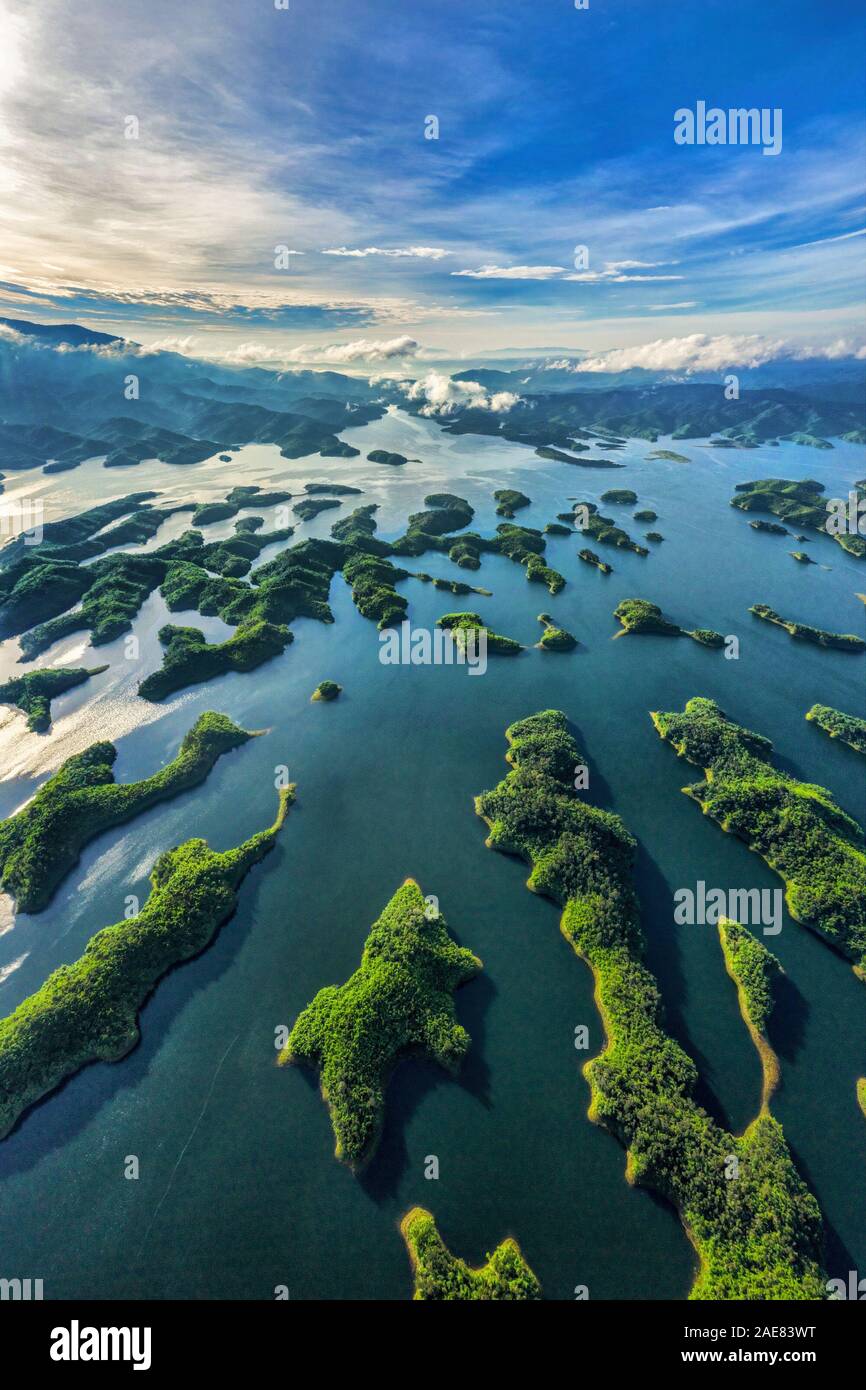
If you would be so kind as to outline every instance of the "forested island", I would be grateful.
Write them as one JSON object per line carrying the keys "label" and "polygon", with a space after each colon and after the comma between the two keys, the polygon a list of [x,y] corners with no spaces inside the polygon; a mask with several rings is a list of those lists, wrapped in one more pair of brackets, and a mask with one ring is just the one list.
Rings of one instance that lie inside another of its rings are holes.
{"label": "forested island", "polygon": [[762,1067],[762,1110],[767,1111],[771,1097],[779,1082],[780,1072],[778,1059],[767,1037],[767,1024],[774,1005],[774,982],[782,968],[777,958],[746,927],[723,917],[719,922],[718,927],[724,960],[728,973],[736,985],[741,1012],[760,1058]]}
{"label": "forested island", "polygon": [[488,1257],[485,1265],[477,1269],[470,1268],[464,1261],[453,1256],[442,1241],[431,1213],[420,1207],[413,1207],[402,1219],[400,1229],[408,1249],[414,1281],[414,1300],[430,1301],[473,1300],[506,1301],[535,1301],[541,1298],[540,1284],[523,1257],[517,1242],[510,1238],[502,1242]]}
{"label": "forested island", "polygon": [[690,637],[702,645],[716,648],[724,646],[725,640],[723,635],[709,629],[687,630],[665,618],[659,606],[643,599],[624,599],[613,612],[623,628],[617,636],[632,633]]}
{"label": "forested island", "polygon": [[866,980],[866,859],[861,828],[840,808],[827,788],[803,782],[773,766],[771,740],[734,723],[711,698],[695,697],[688,701],[683,712],[652,712],[651,717],[660,736],[672,745],[678,755],[702,768],[706,781],[682,789],[724,828],[744,840],[785,881],[787,905],[792,917],[813,929],[854,962],[856,973]]}
{"label": "forested island", "polygon": [[458,646],[463,649],[471,642],[478,643],[483,633],[488,654],[509,655],[518,655],[523,649],[519,642],[495,632],[485,625],[480,615],[470,611],[443,614],[436,622],[436,626],[450,632]]}
{"label": "forested island", "polygon": [[34,913],[45,909],[63,878],[74,868],[84,847],[102,832],[121,825],[159,803],[172,798],[204,781],[221,755],[255,737],[221,714],[210,712],[202,714],[184,738],[176,758],[148,779],[120,785],[114,781],[113,765],[118,752],[112,742],[99,742],[68,759],[20,811],[0,823],[0,886],[14,897],[18,911]]}
{"label": "forested island", "polygon": [[108,669],[104,665],[92,668],[45,668],[14,677],[0,685],[0,702],[14,705],[27,715],[27,728],[34,732],[45,732],[51,727],[51,703],[54,698]]}
{"label": "forested island", "polygon": [[540,613],[538,619],[544,629],[538,645],[542,650],[560,652],[572,650],[578,645],[577,640],[570,632],[556,625],[548,613]]}
{"label": "forested island", "polygon": [[294,795],[293,786],[281,791],[278,815],[273,825],[232,850],[216,853],[201,839],[191,839],[159,856],[151,875],[152,893],[138,914],[95,934],[76,963],[59,967],[38,991],[23,1001],[9,1016],[0,1020],[0,1138],[4,1138],[29,1107],[91,1061],[118,1061],[133,1048],[139,1039],[138,1012],[160,978],[172,967],[202,951],[236,908],[238,888],[249,870],[271,850]]}
{"label": "forested island", "polygon": [[342,686],[333,681],[326,679],[319,683],[314,692],[311,698],[312,701],[325,702],[330,702],[337,698],[342,691]]}
{"label": "forested island", "polygon": [[[561,931],[592,971],[606,1038],[605,1049],[584,1068],[592,1092],[590,1117],[610,1129],[628,1150],[628,1180],[652,1187],[675,1206],[700,1259],[691,1299],[822,1299],[827,1278],[822,1270],[822,1225],[818,1205],[797,1172],[778,1121],[763,1111],[740,1138],[721,1128],[692,1098],[698,1075],[694,1063],[664,1028],[658,984],[642,962],[642,937],[633,876],[635,842],[618,816],[588,804],[573,792],[573,767],[586,762],[561,711],[547,710],[513,724],[506,732],[512,769],[494,790],[477,797],[476,808],[489,827],[488,847],[523,857],[532,866],[527,886],[562,906]],[[726,1179],[731,1154],[740,1161],[737,1181]]]}
{"label": "forested island", "polygon": [[866,755],[866,719],[854,716],[822,704],[814,704],[804,717],[809,721],[813,722],[832,738],[838,738],[859,753]]}
{"label": "forested island", "polygon": [[141,697],[157,703],[177,691],[231,671],[247,672],[280,654],[293,639],[293,635],[287,627],[263,621],[254,621],[240,625],[235,634],[221,643],[210,644],[198,628],[167,625],[160,630],[158,636],[165,649],[161,668],[144,679],[137,689]]}
{"label": "forested island", "polygon": [[805,624],[784,618],[766,604],[754,604],[748,610],[757,617],[767,622],[785,629],[792,637],[823,647],[854,653],[866,650],[866,641],[856,635],[833,633]]}
{"label": "forested island", "polygon": [[[817,530],[829,535],[849,553],[858,558],[866,558],[866,538],[855,530],[842,529],[828,530],[829,511],[824,484],[814,479],[796,480],[773,478],[765,478],[736,485],[736,494],[731,500],[731,505],[743,511],[759,511],[768,512],[790,522],[794,527]],[[855,490],[866,497],[866,490],[858,484]],[[769,524],[759,529],[772,529]]]}
{"label": "forested island", "polygon": [[407,1055],[425,1055],[456,1075],[471,1040],[456,1018],[452,993],[482,970],[481,962],[468,950],[458,947],[449,935],[444,918],[429,907],[417,883],[409,878],[391,899],[367,937],[360,967],[344,985],[324,987],[299,1017],[279,1058],[281,1064],[301,1062],[320,1072],[321,1093],[329,1108],[336,1141],[335,1156],[357,1170],[371,1159],[382,1128],[387,1081],[397,1063]]}

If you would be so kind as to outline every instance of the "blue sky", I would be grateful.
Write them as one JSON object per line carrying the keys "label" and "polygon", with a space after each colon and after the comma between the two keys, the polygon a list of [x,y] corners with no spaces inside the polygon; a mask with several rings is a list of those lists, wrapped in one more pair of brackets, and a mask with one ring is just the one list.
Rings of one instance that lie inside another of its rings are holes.
{"label": "blue sky", "polygon": [[[564,0],[295,0],[283,11],[270,0],[149,0],[145,6],[105,0],[0,0],[0,314],[70,319],[237,360],[338,360],[345,345],[369,344],[368,364],[417,354],[418,360],[636,347],[700,334],[785,344],[861,343],[864,266],[864,10],[853,0],[821,6],[801,0],[591,0],[585,11]],[[707,106],[781,108],[784,145],[776,158],[753,146],[678,146],[673,139],[675,110]],[[425,117],[438,118],[439,139],[424,139]],[[574,247],[587,246],[588,268],[575,270]],[[289,247],[288,269],[274,267],[276,246]],[[130,115],[138,120],[138,139],[126,138]]]}

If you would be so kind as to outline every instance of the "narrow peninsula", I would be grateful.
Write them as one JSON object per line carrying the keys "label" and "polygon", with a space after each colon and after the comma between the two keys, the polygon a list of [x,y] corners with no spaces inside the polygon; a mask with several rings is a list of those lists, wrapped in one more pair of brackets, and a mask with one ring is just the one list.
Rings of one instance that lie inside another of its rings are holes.
{"label": "narrow peninsula", "polygon": [[77,962],[59,967],[38,991],[24,1000],[12,1014],[0,1021],[0,1139],[6,1136],[28,1108],[90,1062],[119,1060],[135,1046],[139,1037],[138,1012],[160,978],[176,965],[200,953],[236,908],[238,889],[248,871],[272,849],[293,797],[293,787],[281,791],[279,813],[273,825],[232,850],[216,853],[201,839],[193,839],[160,855],[151,874],[152,892],[138,915],[96,933]]}
{"label": "narrow peninsula", "polygon": [[414,1281],[413,1300],[430,1301],[477,1300],[500,1301],[538,1301],[541,1297],[541,1289],[537,1279],[525,1260],[516,1241],[510,1238],[502,1242],[488,1257],[485,1265],[474,1270],[462,1260],[453,1256],[442,1241],[432,1214],[421,1207],[413,1207],[403,1218],[400,1228],[408,1250]]}

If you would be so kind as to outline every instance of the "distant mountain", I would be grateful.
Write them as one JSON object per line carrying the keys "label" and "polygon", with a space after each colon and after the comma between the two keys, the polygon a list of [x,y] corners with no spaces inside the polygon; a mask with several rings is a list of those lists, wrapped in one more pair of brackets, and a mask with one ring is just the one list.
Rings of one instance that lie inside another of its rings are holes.
{"label": "distant mountain", "polygon": [[86,328],[76,324],[39,324],[28,321],[0,317],[0,323],[23,335],[51,345],[65,344],[74,346],[89,345],[95,346],[123,342],[123,339]]}
{"label": "distant mountain", "polygon": [[[379,418],[386,410],[380,394],[364,380],[329,371],[270,372],[257,368],[231,368],[167,352],[143,352],[133,343],[73,325],[43,325],[16,320],[1,320],[22,336],[18,339],[0,338],[0,470],[45,466],[51,472],[75,467],[86,458],[105,455],[106,467],[132,466],[152,456],[174,464],[194,463],[224,449],[252,442],[275,443],[287,458],[319,452],[326,456],[351,456],[359,451],[338,438],[340,430]],[[125,388],[131,376],[139,387],[130,401]],[[82,349],[74,352],[56,350],[62,346]],[[110,346],[111,352],[87,351]]]}

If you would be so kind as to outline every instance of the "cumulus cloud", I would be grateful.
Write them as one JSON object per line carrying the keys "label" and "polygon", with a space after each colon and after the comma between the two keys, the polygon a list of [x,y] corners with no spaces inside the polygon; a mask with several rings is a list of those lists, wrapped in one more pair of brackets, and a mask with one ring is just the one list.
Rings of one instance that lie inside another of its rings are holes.
{"label": "cumulus cloud", "polygon": [[439,261],[451,253],[442,248],[420,246],[386,249],[376,247],[350,248],[344,246],[322,250],[322,254],[332,256],[359,258],[365,258],[375,256],[398,258],[408,258],[427,259]]}
{"label": "cumulus cloud", "polygon": [[490,393],[478,382],[458,380],[439,372],[431,371],[425,377],[410,383],[400,383],[400,388],[411,402],[424,401],[419,414],[426,416],[448,416],[466,408],[486,409],[498,413],[507,413],[521,400],[517,394],[505,391]]}
{"label": "cumulus cloud", "polygon": [[657,371],[679,371],[683,372],[716,371],[731,367],[755,368],[777,359],[806,360],[813,358],[835,359],[849,356],[866,357],[866,347],[859,347],[844,338],[821,346],[796,345],[781,339],[774,339],[758,334],[727,334],[714,336],[697,333],[686,336],[657,340],[637,346],[615,349],[581,360],[569,368],[576,373],[599,373],[620,372],[635,368]]}
{"label": "cumulus cloud", "polygon": [[488,264],[475,269],[466,269],[450,272],[454,276],[477,279],[518,280],[550,280],[564,273],[564,267],[552,265],[532,265],[501,267],[494,264]]}
{"label": "cumulus cloud", "polygon": [[375,364],[416,356],[420,350],[419,342],[407,335],[388,340],[374,340],[360,339],[350,342],[322,345],[302,344],[294,348],[277,348],[254,342],[241,344],[226,354],[222,360],[233,363],[246,364],[265,362],[284,364],[300,364],[338,366],[350,365],[361,362]]}

